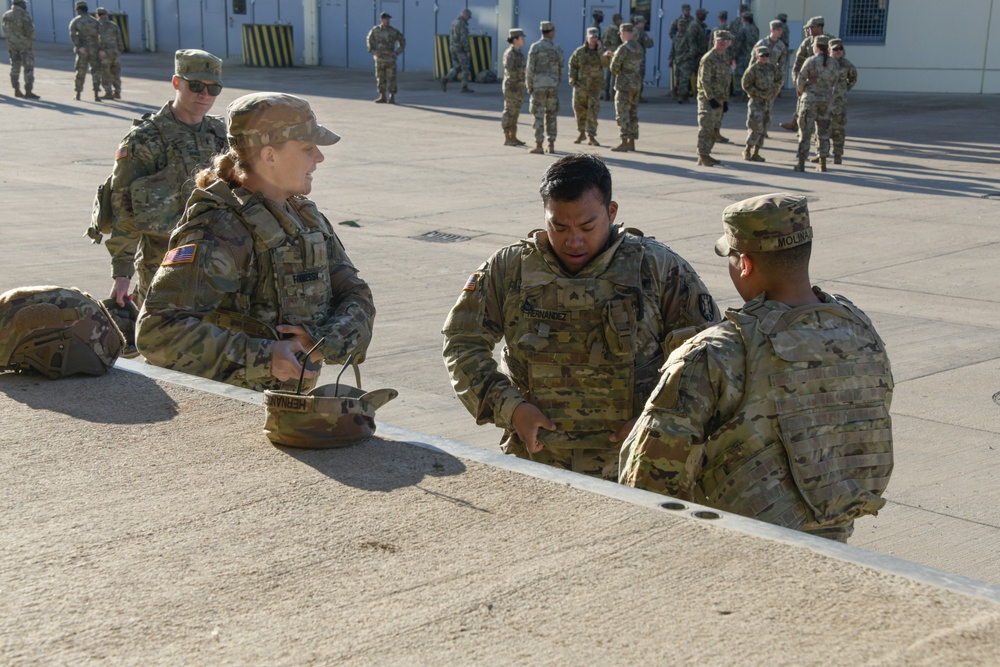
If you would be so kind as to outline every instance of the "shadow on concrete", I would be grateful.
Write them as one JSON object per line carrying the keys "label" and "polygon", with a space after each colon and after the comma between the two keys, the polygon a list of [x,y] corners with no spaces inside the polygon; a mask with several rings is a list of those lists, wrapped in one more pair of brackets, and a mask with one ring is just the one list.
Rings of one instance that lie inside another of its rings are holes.
{"label": "shadow on concrete", "polygon": [[37,100],[27,100],[7,95],[0,94],[0,104],[6,104],[23,107],[32,107],[42,110],[52,111],[73,116],[81,115],[104,116],[126,120],[138,117],[145,113],[158,111],[160,107],[153,107],[145,104],[130,102],[123,100],[105,100],[99,103],[91,100],[86,96],[79,102],[66,103],[44,98]]}

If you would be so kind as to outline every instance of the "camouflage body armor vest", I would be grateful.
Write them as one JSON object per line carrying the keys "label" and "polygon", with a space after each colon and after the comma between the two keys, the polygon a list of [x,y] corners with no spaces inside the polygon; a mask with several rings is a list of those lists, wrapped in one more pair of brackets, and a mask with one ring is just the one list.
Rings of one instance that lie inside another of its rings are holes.
{"label": "camouflage body armor vest", "polygon": [[638,414],[656,382],[663,352],[636,368],[637,328],[658,319],[642,298],[640,272],[644,251],[642,239],[629,238],[622,240],[614,266],[599,277],[571,278],[554,273],[538,249],[527,244],[522,252],[520,292],[506,301],[504,315],[507,331],[503,358],[516,386],[527,390],[525,398],[558,425],[558,432],[539,431],[539,441],[554,449],[618,449],[608,438],[625,422]]}
{"label": "camouflage body armor vest", "polygon": [[[893,467],[890,405],[893,380],[883,344],[865,316],[843,297],[828,297],[832,302],[785,310],[773,310],[762,300],[752,302],[742,310],[726,312],[726,318],[736,325],[747,350],[747,383],[742,404],[729,421],[716,429],[706,444],[707,465],[701,476],[698,501],[775,524],[843,541],[853,533],[853,519],[879,511],[886,502],[881,498]],[[805,329],[794,326],[797,320],[818,317],[823,329]]]}

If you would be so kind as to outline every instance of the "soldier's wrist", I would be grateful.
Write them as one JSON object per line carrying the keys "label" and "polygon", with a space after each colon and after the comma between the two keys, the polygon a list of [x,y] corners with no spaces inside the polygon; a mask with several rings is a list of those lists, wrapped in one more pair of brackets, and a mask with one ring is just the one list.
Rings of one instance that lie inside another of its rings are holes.
{"label": "soldier's wrist", "polygon": [[494,421],[495,425],[501,428],[509,430],[513,429],[513,423],[512,421],[514,412],[518,406],[526,401],[517,389],[512,386],[508,386],[503,391],[496,401],[494,412]]}

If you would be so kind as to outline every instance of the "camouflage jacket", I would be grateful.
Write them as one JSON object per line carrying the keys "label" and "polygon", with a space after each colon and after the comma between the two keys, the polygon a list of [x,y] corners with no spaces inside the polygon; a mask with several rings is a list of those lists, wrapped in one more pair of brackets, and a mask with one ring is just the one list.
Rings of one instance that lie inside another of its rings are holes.
{"label": "camouflage jacket", "polygon": [[573,51],[569,59],[568,72],[568,82],[573,87],[578,87],[591,92],[597,92],[604,88],[604,67],[608,66],[609,60],[600,48],[591,48],[585,43]]}
{"label": "camouflage jacket", "polygon": [[[629,356],[635,369],[655,367],[675,345],[698,329],[719,319],[715,303],[696,272],[688,263],[660,242],[614,227],[608,248],[576,275],[567,275],[549,246],[545,232],[536,230],[525,240],[500,249],[470,277],[444,325],[444,358],[457,395],[479,424],[492,423],[510,431],[513,410],[524,401],[530,387],[518,386],[509,375],[500,371],[493,355],[494,347],[504,339],[510,360],[523,363],[527,347],[518,344],[517,333],[527,322],[543,328],[546,318],[566,319],[566,313],[533,309],[530,301],[542,286],[561,280],[588,281],[604,279],[633,286],[619,293],[629,295],[633,326]],[[636,395],[639,408],[652,385]],[[600,340],[610,340],[605,330]]]}
{"label": "camouflage jacket", "polygon": [[692,60],[692,54],[691,49],[692,45],[687,38],[687,32],[680,33],[680,32],[672,38],[672,43],[668,61],[672,65],[680,65],[688,62]]}
{"label": "camouflage jacket", "polygon": [[468,22],[463,15],[459,15],[452,23],[450,27],[450,51],[458,53],[471,53],[471,48],[469,41],[469,33]]}
{"label": "camouflage jacket", "polygon": [[604,50],[609,50],[614,51],[623,43],[620,34],[620,26],[611,23],[604,31],[602,39],[602,46]]}
{"label": "camouflage jacket", "polygon": [[755,24],[742,24],[735,36],[733,47],[734,55],[738,62],[742,63],[746,63],[750,60],[752,49],[759,40],[759,30]]}
{"label": "camouflage jacket", "polygon": [[87,48],[88,51],[97,49],[99,42],[99,21],[89,14],[82,14],[75,17],[69,24],[69,36],[76,52],[81,48]]}
{"label": "camouflage jacket", "polygon": [[232,189],[220,180],[193,192],[183,219],[169,240],[171,248],[153,279],[137,324],[137,346],[150,363],[252,389],[294,389],[297,381],[281,382],[270,374],[272,352],[279,324],[302,325],[315,342],[324,339],[318,349],[328,363],[344,363],[350,354],[363,354],[371,338],[375,309],[369,286],[361,279],[329,222],[306,197],[291,197],[282,206],[241,188]]}
{"label": "camouflage jacket", "polygon": [[394,27],[382,28],[381,24],[373,27],[367,37],[367,43],[368,51],[374,55],[376,59],[394,61],[405,48],[406,42],[402,33]]}
{"label": "camouflage jacket", "polygon": [[98,20],[98,28],[99,40],[98,49],[104,51],[109,54],[119,53],[124,50],[124,43],[121,31],[115,23],[109,20]]}
{"label": "camouflage jacket", "polygon": [[565,59],[561,47],[552,40],[543,38],[531,45],[527,58],[526,75],[526,86],[529,92],[541,88],[557,88],[562,79]]}
{"label": "camouflage jacket", "polygon": [[783,81],[787,65],[788,50],[786,45],[780,40],[774,41],[768,36],[758,41],[754,46],[764,46],[768,47],[770,54],[769,62],[777,67]]}
{"label": "camouflage jacket", "polygon": [[884,346],[866,315],[842,297],[835,297],[813,288],[821,303],[794,308],[760,297],[726,313],[726,320],[684,342],[667,360],[659,383],[621,450],[620,482],[836,539],[847,539],[855,517],[876,511],[885,503],[880,497],[893,466],[890,407],[894,381]]}
{"label": "camouflage jacket", "polygon": [[820,102],[833,103],[834,89],[839,79],[839,66],[835,58],[831,56],[825,56],[826,61],[824,65],[824,55],[820,54],[807,59],[801,69],[796,80],[796,85],[801,97],[801,103],[806,104]]}
{"label": "camouflage jacket", "polygon": [[122,141],[117,152],[111,183],[112,220],[113,230],[106,244],[112,259],[113,277],[133,277],[135,252],[141,233],[167,238],[183,213],[184,205],[193,188],[193,174],[208,165],[213,155],[227,149],[226,129],[224,119],[206,115],[197,131],[176,120],[169,102],[156,113],[133,122],[133,127]]}
{"label": "camouflage jacket", "polygon": [[610,71],[616,75],[615,90],[626,92],[635,92],[640,90],[642,84],[641,65],[644,59],[644,50],[633,40],[624,43],[616,50],[610,65]]}
{"label": "camouflage jacket", "polygon": [[699,99],[709,100],[714,99],[722,103],[728,100],[730,84],[732,76],[729,62],[713,48],[702,56],[697,77],[697,89]]}
{"label": "camouflage jacket", "polygon": [[691,56],[694,61],[699,62],[702,57],[709,48],[709,40],[707,28],[701,21],[694,19],[689,23],[685,39],[686,39]]}
{"label": "camouflage jacket", "polygon": [[2,27],[7,39],[8,51],[22,51],[31,49],[32,43],[35,38],[35,28],[30,14],[24,9],[18,6],[14,6],[2,15]]}
{"label": "camouflage jacket", "polygon": [[833,103],[836,108],[846,108],[847,94],[856,85],[858,74],[856,67],[846,57],[842,57],[838,60],[839,68],[839,77],[834,89],[834,96]]}
{"label": "camouflage jacket", "polygon": [[742,88],[751,99],[762,101],[771,101],[778,92],[781,84],[781,76],[777,68],[769,62],[761,64],[754,61],[745,71],[741,80]]}
{"label": "camouflage jacket", "polygon": [[503,84],[506,89],[519,90],[524,87],[526,75],[526,58],[520,49],[510,45],[504,53],[503,61],[504,69],[504,77]]}
{"label": "camouflage jacket", "polygon": [[[815,36],[809,35],[804,38],[797,49],[792,70],[793,79],[797,79],[798,75],[806,60],[814,55]],[[832,39],[833,37],[823,32],[828,38]]]}
{"label": "camouflage jacket", "polygon": [[645,29],[642,30],[635,28],[633,41],[643,48],[644,54],[647,49],[654,47],[654,40]]}

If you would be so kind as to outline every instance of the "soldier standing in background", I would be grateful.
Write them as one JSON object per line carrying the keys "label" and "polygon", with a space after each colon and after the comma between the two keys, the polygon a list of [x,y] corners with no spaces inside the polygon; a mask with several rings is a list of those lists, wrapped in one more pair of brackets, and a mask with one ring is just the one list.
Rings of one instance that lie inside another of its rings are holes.
{"label": "soldier standing in background", "polygon": [[[382,12],[380,16],[380,24],[371,28],[366,40],[369,53],[373,55],[375,63],[377,86],[379,97],[373,100],[377,103],[387,103],[395,104],[395,95],[397,91],[397,75],[396,60],[405,48],[406,42],[402,33],[390,25],[391,16],[386,12]],[[387,89],[389,94],[388,100],[386,96]]]}
{"label": "soldier standing in background", "polygon": [[673,40],[677,35],[680,29],[680,23],[688,24],[692,19],[691,14],[691,5],[687,3],[681,5],[681,14],[676,18],[672,22],[669,29],[669,37]]}
{"label": "soldier standing in background", "polygon": [[687,31],[688,49],[692,64],[692,69],[695,74],[701,59],[710,47],[711,39],[710,34],[705,23],[707,19],[707,10],[703,8],[698,8],[695,13],[696,19],[689,22]]}
{"label": "soldier standing in background", "polygon": [[79,0],[74,4],[77,15],[69,24],[69,35],[76,55],[74,66],[76,71],[75,82],[76,100],[80,100],[88,67],[91,74],[95,101],[101,102],[100,91],[100,64],[98,55],[99,37],[99,22],[95,18],[88,14],[88,4],[83,0]]}
{"label": "soldier standing in background", "polygon": [[601,27],[602,22],[603,24],[604,16],[602,9],[594,9],[592,12],[592,24],[587,28],[596,28],[599,39],[600,39],[602,34]]}
{"label": "soldier standing in background", "polygon": [[[609,480],[617,479],[619,445],[653,389],[662,360],[678,342],[719,318],[713,299],[693,268],[666,246],[633,230],[614,224],[619,205],[612,200],[612,177],[600,157],[577,153],[562,158],[548,167],[540,187],[546,228],[497,251],[468,278],[442,329],[445,337],[443,355],[455,392],[479,424],[492,423],[505,430],[499,446],[506,454]],[[506,371],[501,372],[492,353],[503,340]]]}
{"label": "soldier standing in background", "polygon": [[111,180],[112,232],[105,245],[112,257],[113,288],[111,295],[121,307],[129,297],[132,276],[137,276],[133,299],[136,306],[141,306],[147,289],[167,250],[169,236],[183,213],[185,204],[194,186],[192,180],[196,171],[206,165],[214,155],[226,150],[226,128],[222,118],[207,115],[221,91],[222,60],[207,52],[199,50],[180,50],[175,53],[175,73],[171,80],[176,96],[156,113],[144,116],[123,139],[117,152]]}
{"label": "soldier standing in background", "polygon": [[[2,15],[2,26],[6,36],[11,68],[10,75],[11,84],[14,90],[15,98],[40,99],[33,91],[34,79],[34,59],[32,42],[35,38],[35,30],[31,15],[27,12],[25,0],[13,0],[11,8]],[[19,80],[22,67],[24,72],[25,91],[22,93]]]}
{"label": "soldier standing in background", "polygon": [[107,9],[99,6],[96,11],[99,24],[99,43],[97,52],[101,67],[101,83],[105,92],[103,99],[121,99],[121,54],[125,46],[121,31],[117,25],[111,21]]}
{"label": "soldier standing in background", "polygon": [[644,15],[635,15],[633,17],[634,33],[634,42],[643,49],[643,57],[641,62],[640,79],[641,84],[638,102],[643,103],[649,102],[641,95],[644,89],[644,85],[646,69],[646,51],[654,46],[654,39],[645,31],[646,21]]}
{"label": "soldier standing in background", "polygon": [[615,101],[616,118],[620,131],[621,143],[611,150],[617,152],[634,151],[639,129],[637,112],[641,82],[641,64],[645,52],[635,41],[634,26],[630,23],[624,23],[621,27],[622,44],[614,54],[609,68],[616,76],[615,86],[616,90]]}
{"label": "soldier standing in background", "polygon": [[671,95],[680,103],[685,103],[690,96],[690,80],[693,68],[690,50],[690,44],[687,39],[687,22],[681,21],[678,25],[678,30],[672,40],[671,50],[669,56],[669,64],[671,68]]}
{"label": "soldier standing in background", "polygon": [[779,87],[779,94],[784,85],[785,74],[787,69],[787,60],[788,52],[787,47],[781,38],[782,34],[782,22],[776,19],[770,22],[769,31],[769,35],[759,40],[755,46],[766,46],[770,54],[769,62],[776,67],[781,77],[781,84]]}
{"label": "soldier standing in background", "polygon": [[831,39],[830,44],[831,53],[839,66],[839,75],[837,84],[834,89],[831,119],[831,139],[834,164],[838,165],[842,163],[846,134],[847,112],[847,99],[848,93],[857,83],[858,73],[856,67],[846,58],[843,42],[839,39]]}
{"label": "soldier standing in background", "polygon": [[554,154],[554,144],[557,134],[557,116],[559,109],[558,88],[563,76],[564,58],[561,47],[553,41],[555,26],[551,21],[542,21],[539,26],[543,37],[530,47],[527,60],[526,73],[526,88],[530,98],[529,108],[534,117],[533,123],[536,146],[528,152],[539,154],[543,152],[543,139],[548,139],[547,151]]}
{"label": "soldier standing in background", "polygon": [[[833,37],[824,33],[825,20],[821,15],[809,19],[803,27],[810,32],[798,47],[792,69],[792,82],[797,82],[799,74],[807,58],[813,55],[816,38],[822,35],[829,39]],[[798,130],[798,120],[800,112],[798,106],[790,122],[779,124],[785,129],[793,131]]]}
{"label": "soldier standing in background", "polygon": [[789,29],[787,24],[788,18],[787,14],[783,13],[776,14],[776,20],[780,21],[782,25],[781,41],[785,44],[786,50],[790,48],[790,40]]}
{"label": "soldier standing in background", "polygon": [[[612,16],[612,23],[604,32],[602,40],[602,45],[604,50],[614,53],[621,44],[620,28],[622,21],[622,17],[620,13],[614,13]],[[609,69],[606,75],[604,95],[603,99],[611,101],[612,97],[611,94],[614,84],[614,75]]]}
{"label": "soldier standing in background", "polygon": [[467,93],[475,92],[467,86],[471,78],[471,50],[468,23],[471,18],[471,11],[466,7],[450,25],[450,51],[453,67],[441,80],[442,91],[447,91],[447,82],[450,77],[460,72],[462,85],[461,91]]}
{"label": "soldier standing in background", "polygon": [[591,26],[587,31],[586,42],[575,50],[570,56],[568,68],[568,81],[573,90],[573,108],[579,134],[574,143],[581,144],[586,137],[590,146],[601,146],[596,139],[597,124],[600,107],[600,94],[604,79],[604,68],[609,65],[611,54],[601,50],[601,41],[599,29]]}
{"label": "soldier standing in background", "polygon": [[760,37],[759,30],[753,21],[753,14],[747,11],[742,14],[742,20],[738,33],[734,35],[734,55],[736,62],[736,68],[734,72],[736,89],[742,92],[741,83],[743,75],[750,63],[753,49]]}
{"label": "soldier standing in background", "polygon": [[621,449],[620,483],[842,542],[852,535],[855,518],[877,513],[886,503],[882,497],[894,465],[890,410],[894,385],[887,350],[868,317],[844,297],[831,295],[813,286],[808,273],[813,235],[805,197],[778,193],[750,198],[727,207],[723,213],[724,235],[715,245],[716,254],[728,260],[730,277],[745,305],[726,311],[724,321],[695,335],[669,354],[661,379]]}
{"label": "soldier standing in background", "polygon": [[818,134],[819,144],[819,155],[817,171],[823,172],[827,171],[826,159],[829,153],[831,113],[835,87],[839,79],[839,66],[836,60],[829,55],[829,39],[823,34],[814,39],[814,55],[806,60],[796,79],[796,84],[799,95],[799,110],[797,163],[793,169],[800,172],[804,171],[804,163],[809,153],[814,126]]}
{"label": "soldier standing in background", "polygon": [[522,146],[526,143],[517,139],[517,123],[523,103],[525,91],[525,78],[526,58],[521,50],[525,42],[525,36],[523,30],[514,28],[509,30],[507,41],[509,45],[503,56],[504,76],[502,86],[504,101],[504,109],[501,122],[505,135],[504,145],[511,146]]}
{"label": "soldier standing in background", "polygon": [[742,80],[742,88],[748,96],[747,134],[746,145],[742,155],[746,161],[765,162],[764,158],[759,155],[768,129],[773,103],[781,84],[781,76],[776,67],[770,63],[770,49],[764,45],[758,45],[754,49],[755,62],[745,70]]}
{"label": "soldier standing in background", "polygon": [[702,57],[698,73],[698,122],[699,130],[697,143],[698,157],[697,164],[701,166],[715,166],[721,163],[710,155],[719,133],[724,112],[728,110],[729,87],[731,78],[731,68],[724,55],[732,40],[731,34],[725,30],[716,30],[713,35],[715,46]]}

